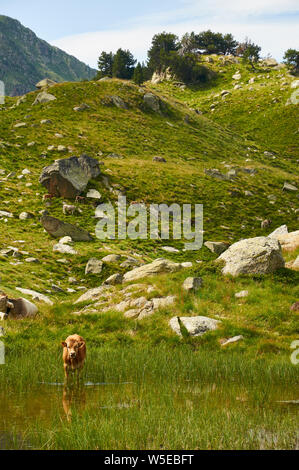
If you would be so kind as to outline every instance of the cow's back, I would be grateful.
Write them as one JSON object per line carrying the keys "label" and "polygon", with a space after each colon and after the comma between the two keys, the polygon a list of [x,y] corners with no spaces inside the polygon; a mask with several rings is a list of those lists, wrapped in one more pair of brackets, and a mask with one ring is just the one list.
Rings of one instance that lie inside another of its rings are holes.
{"label": "cow's back", "polygon": [[10,299],[10,301],[13,305],[13,308],[10,310],[9,315],[13,318],[20,318],[31,317],[35,315],[38,311],[38,308],[32,303],[26,299],[22,298],[17,298],[19,299]]}

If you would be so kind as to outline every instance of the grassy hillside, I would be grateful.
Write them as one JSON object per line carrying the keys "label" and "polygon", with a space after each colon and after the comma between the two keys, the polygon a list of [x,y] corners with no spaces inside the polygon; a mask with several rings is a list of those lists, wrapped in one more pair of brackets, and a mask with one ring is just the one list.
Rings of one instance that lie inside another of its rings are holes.
{"label": "grassy hillside", "polygon": [[[220,57],[211,56],[213,63],[207,65],[217,73],[214,79],[205,84],[195,85],[183,89],[170,82],[165,82],[151,87],[169,96],[174,96],[191,108],[200,110],[205,117],[212,120],[253,142],[261,145],[263,149],[276,152],[278,161],[298,157],[298,110],[295,104],[286,105],[290,97],[295,90],[290,88],[291,83],[297,78],[289,74],[287,68],[281,65],[277,68],[270,68],[258,64],[254,71],[249,65],[244,65],[241,60],[238,64],[227,62],[225,66]],[[236,80],[232,77],[239,71],[242,78]],[[225,90],[230,91],[225,97],[221,97],[221,92]],[[233,89],[237,85],[241,85],[240,89]],[[215,105],[214,110],[210,107]],[[254,80],[253,84],[248,82]]]}
{"label": "grassy hillside", "polygon": [[[107,265],[101,275],[86,277],[83,273],[89,257],[100,257],[115,252],[125,256],[136,252],[145,262],[160,257],[183,261],[193,261],[193,268],[175,276],[159,279],[156,284],[159,293],[170,294],[176,292],[186,276],[192,273],[204,276],[205,288],[198,294],[189,298],[180,290],[180,300],[175,309],[160,317],[161,323],[157,329],[158,315],[143,322],[150,327],[138,326],[136,339],[152,338],[153,329],[160,340],[174,336],[167,324],[167,318],[179,312],[226,316],[229,335],[249,327],[249,337],[255,336],[257,330],[262,339],[288,347],[290,339],[297,329],[296,314],[289,313],[289,306],[296,298],[295,288],[298,277],[296,273],[289,270],[261,279],[223,279],[211,261],[217,257],[204,247],[198,252],[183,252],[183,241],[119,241],[83,243],[75,244],[80,255],[67,257],[66,265],[58,261],[66,257],[51,250],[55,242],[44,231],[39,221],[39,212],[46,208],[51,215],[62,218],[62,199],[55,199],[48,208],[41,199],[46,190],[37,181],[42,168],[59,158],[86,153],[104,162],[103,174],[108,176],[112,187],[124,191],[130,201],[150,203],[204,203],[204,240],[235,242],[242,238],[268,234],[260,225],[262,219],[272,218],[274,228],[285,223],[294,231],[297,227],[297,198],[295,194],[281,191],[285,181],[299,184],[291,159],[284,158],[270,159],[263,153],[270,148],[259,142],[255,144],[229,129],[213,121],[216,115],[199,116],[174,97],[165,98],[165,86],[160,94],[163,103],[161,115],[152,111],[144,105],[143,99],[146,89],[116,79],[104,82],[95,82],[57,85],[50,90],[58,99],[48,104],[31,106],[37,93],[29,93],[25,102],[16,107],[14,99],[8,99],[1,111],[1,167],[8,173],[16,173],[1,182],[1,210],[12,211],[13,217],[1,222],[0,244],[3,248],[13,245],[28,253],[17,260],[10,257],[0,257],[2,271],[1,288],[16,295],[15,287],[25,287],[48,293],[53,300],[68,303],[49,315],[54,320],[56,311],[74,312],[73,301],[80,295],[65,292],[69,286],[68,277],[74,276],[87,288],[97,286],[112,273],[126,270],[116,265]],[[95,229],[94,208],[91,204],[82,206],[82,214],[67,217],[68,221],[86,228],[92,233]],[[235,168],[239,170],[237,177],[232,180],[219,180],[205,174],[204,169],[218,168],[223,173]],[[89,184],[89,188],[99,189],[103,201],[117,202],[117,194],[107,190],[100,179]],[[114,327],[121,333],[120,338],[131,341],[129,320],[123,320]],[[234,300],[234,293],[248,285],[252,285],[252,295],[242,302]],[[110,103],[110,96],[120,96],[129,106],[128,110],[120,109]],[[24,321],[17,326],[11,325],[14,341],[6,340],[12,345],[28,323]],[[170,243],[181,251],[177,254],[164,253],[161,247]],[[34,214],[34,218],[24,221],[17,217],[23,210]],[[46,150],[50,145],[62,145],[69,149],[64,152]],[[90,108],[76,114],[72,108],[85,102]],[[41,264],[31,264],[24,260],[27,256],[39,259]],[[158,154],[168,161],[164,164],[151,161]],[[61,286],[65,293],[58,293],[52,288],[53,284]],[[121,154],[122,159],[106,158],[111,153]],[[62,332],[55,321],[52,326],[59,336]],[[20,128],[13,127],[22,121],[27,125]],[[49,119],[51,123],[41,125],[41,119]],[[25,168],[31,173],[19,178]],[[253,197],[246,196],[244,190],[252,191]],[[96,321],[105,324],[102,314]],[[246,169],[257,170],[253,176]],[[268,196],[274,197],[276,201],[273,205]],[[215,338],[225,334],[221,331],[216,333]],[[40,322],[47,321],[41,313]],[[68,332],[74,327],[73,318]],[[55,137],[56,132],[64,137]],[[79,317],[78,324],[84,321]]]}

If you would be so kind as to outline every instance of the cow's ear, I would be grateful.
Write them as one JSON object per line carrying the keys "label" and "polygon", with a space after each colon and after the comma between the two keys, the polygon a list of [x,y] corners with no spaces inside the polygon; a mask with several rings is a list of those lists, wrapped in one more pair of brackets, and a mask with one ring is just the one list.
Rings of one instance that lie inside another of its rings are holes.
{"label": "cow's ear", "polygon": [[63,347],[67,347],[67,346],[66,342],[62,342],[61,344]]}
{"label": "cow's ear", "polygon": [[82,348],[83,347],[85,343],[83,342],[79,342],[79,348]]}

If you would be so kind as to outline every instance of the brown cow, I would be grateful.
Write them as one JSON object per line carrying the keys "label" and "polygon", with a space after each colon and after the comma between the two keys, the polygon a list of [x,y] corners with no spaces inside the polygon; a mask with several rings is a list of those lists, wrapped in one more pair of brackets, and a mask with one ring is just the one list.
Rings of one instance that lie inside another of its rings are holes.
{"label": "brown cow", "polygon": [[75,334],[68,337],[65,341],[61,343],[63,347],[63,357],[65,376],[66,380],[68,380],[70,370],[71,371],[78,371],[78,380],[79,378],[79,374],[83,368],[86,356],[86,345],[85,341],[80,335]]}

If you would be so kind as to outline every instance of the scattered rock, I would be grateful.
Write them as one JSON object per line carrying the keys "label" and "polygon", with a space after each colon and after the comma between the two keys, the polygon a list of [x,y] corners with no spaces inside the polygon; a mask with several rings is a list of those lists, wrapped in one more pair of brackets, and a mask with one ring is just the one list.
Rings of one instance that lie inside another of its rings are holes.
{"label": "scattered rock", "polygon": [[0,211],[0,217],[12,218],[13,216],[14,215],[10,212],[6,211]]}
{"label": "scattered rock", "polygon": [[152,93],[146,93],[143,98],[144,103],[153,111],[155,112],[159,112],[160,110],[160,99]]}
{"label": "scattered rock", "polygon": [[77,304],[83,302],[93,301],[94,302],[104,293],[107,288],[107,286],[99,286],[101,287],[94,288],[89,290],[79,297],[79,299],[74,303]]}
{"label": "scattered rock", "polygon": [[299,80],[296,80],[292,82],[290,86],[291,86],[292,89],[295,89],[299,87]]}
{"label": "scattered rock", "polygon": [[86,197],[88,198],[97,199],[101,199],[101,195],[98,191],[94,189],[90,189],[87,193]]}
{"label": "scattered rock", "polygon": [[33,290],[16,287],[16,290],[22,293],[22,294],[31,296],[33,299],[34,300],[43,302],[49,305],[53,305],[53,303],[48,297],[43,294],[37,292]]}
{"label": "scattered rock", "polygon": [[51,165],[44,168],[40,177],[39,182],[46,187],[49,193],[54,196],[59,196],[71,199],[73,199],[84,191],[87,185],[90,180],[99,176],[101,172],[98,161],[86,155],[82,155],[78,158],[76,157],[72,157],[65,159],[57,160]]}
{"label": "scattered rock", "polygon": [[188,332],[190,336],[201,336],[207,332],[215,330],[219,327],[220,322],[211,318],[203,316],[198,316],[194,317],[174,317],[170,320],[169,324],[173,331],[180,336],[182,336],[180,322],[181,322]]}
{"label": "scattered rock", "polygon": [[35,85],[37,87],[35,88],[41,89],[50,87],[56,85],[56,82],[50,79],[47,78],[40,81]]}
{"label": "scattered rock", "polygon": [[154,157],[153,158],[153,162],[166,163],[166,159],[164,157],[156,156]]}
{"label": "scattered rock", "polygon": [[292,251],[296,250],[299,246],[299,229],[298,231],[294,231],[294,232],[271,235],[271,239],[273,239],[278,240],[283,250],[288,251]]}
{"label": "scattered rock", "polygon": [[234,276],[237,276],[241,274],[264,274],[271,273],[285,266],[285,262],[282,256],[281,249],[279,242],[273,239],[266,237],[255,237],[257,238],[244,239],[234,244],[223,253],[220,256],[216,261],[224,261],[226,266],[222,269],[223,274],[230,274]]}
{"label": "scattered rock", "polygon": [[105,256],[107,257],[102,258],[102,261],[106,263],[117,263],[121,258],[121,256],[120,255],[112,254],[110,255]]}
{"label": "scattered rock", "polygon": [[72,109],[76,112],[81,112],[90,108],[90,106],[85,103],[83,103],[79,106],[77,106]]}
{"label": "scattered rock", "polygon": [[192,291],[194,292],[196,291],[202,286],[203,282],[201,278],[197,277],[189,277],[184,281],[183,285],[183,289],[190,292]]}
{"label": "scattered rock", "polygon": [[53,95],[46,92],[42,92],[38,94],[33,104],[34,105],[39,104],[43,104],[56,100],[57,98]]}
{"label": "scattered rock", "polygon": [[245,338],[241,335],[237,336],[236,336],[228,339],[221,343],[222,348],[223,347],[230,344],[238,342],[244,339]]}
{"label": "scattered rock", "polygon": [[246,290],[242,290],[244,291],[241,291],[235,294],[235,297],[238,298],[244,298],[248,296],[249,294],[250,293]]}
{"label": "scattered rock", "polygon": [[29,263],[34,263],[39,264],[40,262],[37,258],[31,257],[27,258],[24,260]]}
{"label": "scattered rock", "polygon": [[226,251],[229,248],[230,244],[226,242],[218,242],[208,241],[204,243],[204,247],[205,245],[211,252],[216,254],[219,255]]}
{"label": "scattered rock", "polygon": [[168,260],[162,259],[158,259],[153,262],[134,269],[128,272],[124,276],[124,282],[134,281],[140,279],[150,276],[165,273],[171,273],[179,271],[181,268],[181,264],[173,262]]}
{"label": "scattered rock", "polygon": [[280,235],[286,234],[288,233],[288,229],[287,225],[282,225],[273,231],[268,237],[272,238],[277,239],[276,237]]}
{"label": "scattered rock", "polygon": [[20,221],[21,220],[25,220],[32,219],[34,218],[34,214],[26,212],[22,212],[19,216]]}
{"label": "scattered rock", "polygon": [[173,247],[165,246],[164,245],[161,249],[164,251],[171,253],[178,253],[181,252],[177,249]]}
{"label": "scattered rock", "polygon": [[77,251],[72,247],[65,243],[58,243],[53,246],[53,252],[58,252],[63,254],[67,254],[76,255],[77,253]]}
{"label": "scattered rock", "polygon": [[14,125],[14,128],[20,128],[25,127],[28,125],[24,122],[20,122],[22,123],[18,123]]}
{"label": "scattered rock", "polygon": [[116,273],[108,278],[104,283],[104,285],[117,285],[122,284],[123,280],[123,275],[119,273]]}
{"label": "scattered rock", "polygon": [[91,274],[99,274],[102,272],[103,268],[103,262],[95,258],[91,258],[88,262],[85,269],[85,273],[86,275]]}
{"label": "scattered rock", "polygon": [[66,236],[70,236],[73,241],[92,241],[93,239],[89,233],[83,229],[79,227],[59,220],[53,217],[47,215],[41,216],[41,222],[43,226],[48,233],[55,238],[58,238]]}
{"label": "scattered rock", "polygon": [[298,188],[295,186],[289,183],[285,182],[283,187],[283,191],[295,192],[298,191]]}
{"label": "scattered rock", "polygon": [[129,108],[128,105],[123,99],[118,96],[112,96],[111,99],[114,105],[119,108],[127,110]]}
{"label": "scattered rock", "polygon": [[231,77],[235,80],[240,80],[241,78],[241,74],[238,72]]}

